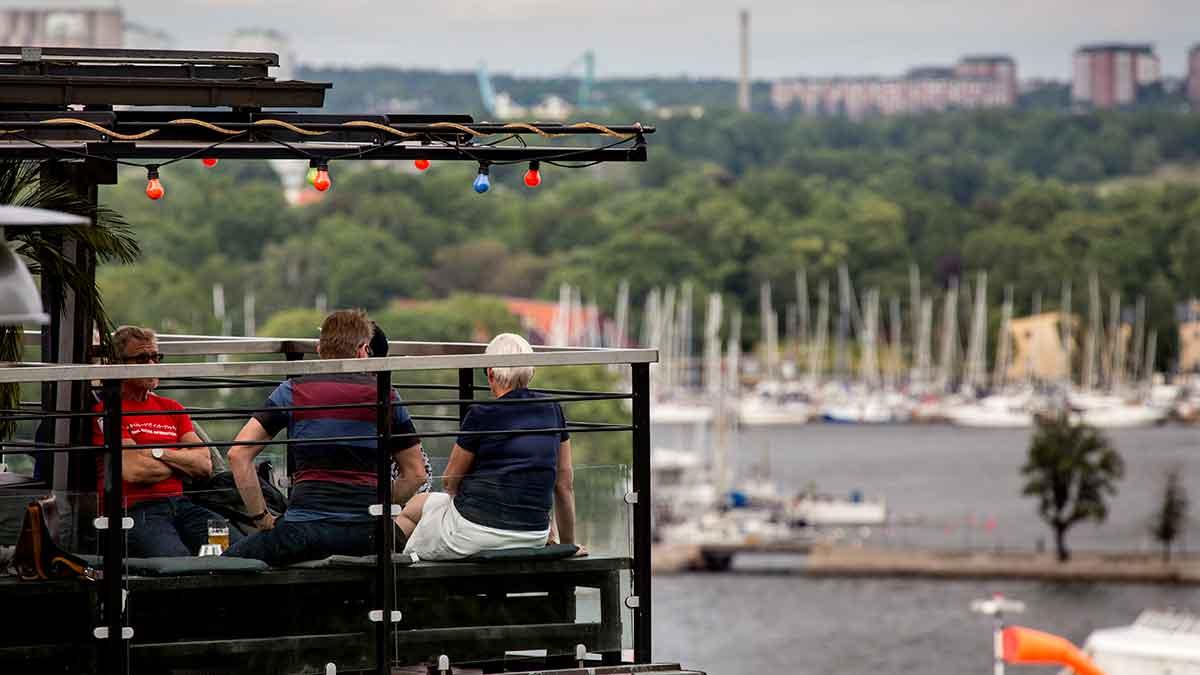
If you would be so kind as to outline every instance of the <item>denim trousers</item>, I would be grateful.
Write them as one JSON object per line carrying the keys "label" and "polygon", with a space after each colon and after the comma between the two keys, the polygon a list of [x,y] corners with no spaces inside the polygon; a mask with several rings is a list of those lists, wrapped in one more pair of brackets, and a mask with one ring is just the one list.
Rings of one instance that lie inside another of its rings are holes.
{"label": "denim trousers", "polygon": [[262,560],[272,566],[283,566],[308,560],[318,560],[333,555],[364,556],[375,553],[375,522],[341,522],[321,520],[296,522],[289,522],[286,514],[276,521],[273,529],[250,535],[231,547],[224,555]]}
{"label": "denim trousers", "polygon": [[[208,539],[208,520],[213,519],[224,519],[217,514],[196,504],[186,497],[176,496],[163,499],[154,499],[136,503],[128,509],[128,514],[134,521],[134,528],[128,532],[127,541],[129,557],[169,557],[194,556]],[[231,546],[243,536],[234,527],[230,527]]]}

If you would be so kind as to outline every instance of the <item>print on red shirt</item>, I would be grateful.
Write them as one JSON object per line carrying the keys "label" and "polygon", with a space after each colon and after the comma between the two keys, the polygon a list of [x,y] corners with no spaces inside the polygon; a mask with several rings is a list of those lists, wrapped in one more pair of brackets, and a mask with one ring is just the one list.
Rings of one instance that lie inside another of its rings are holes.
{"label": "print on red shirt", "polygon": [[[181,437],[194,429],[189,415],[157,415],[152,413],[167,410],[180,410],[184,407],[176,401],[150,393],[145,401],[122,400],[122,438],[131,440],[138,445],[168,444],[181,442]],[[141,501],[182,495],[182,483],[179,474],[173,474],[170,478],[151,484],[123,483],[123,491],[127,508]],[[97,417],[93,430],[93,444],[100,445],[104,443],[103,420]],[[104,461],[102,456],[97,459],[98,475],[97,491],[102,493],[104,481]],[[103,404],[97,404],[92,410],[103,412]],[[164,452],[175,452],[179,449],[164,448]]]}

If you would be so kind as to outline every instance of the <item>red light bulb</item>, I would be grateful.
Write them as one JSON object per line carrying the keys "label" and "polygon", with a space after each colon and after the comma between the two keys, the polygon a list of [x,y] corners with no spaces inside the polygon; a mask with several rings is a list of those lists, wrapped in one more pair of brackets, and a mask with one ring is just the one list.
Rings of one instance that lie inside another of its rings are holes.
{"label": "red light bulb", "polygon": [[524,174],[524,184],[530,188],[536,188],[541,184],[542,180],[540,173],[540,171],[534,163]]}
{"label": "red light bulb", "polygon": [[428,159],[421,158],[414,160],[414,165],[417,170],[422,172],[428,169],[431,163]]}
{"label": "red light bulb", "polygon": [[159,200],[164,196],[165,191],[159,179],[158,166],[152,165],[147,167],[147,175],[148,181],[145,189],[145,193],[150,200]]}
{"label": "red light bulb", "polygon": [[312,183],[315,189],[322,192],[327,191],[331,186],[331,180],[327,168],[323,167],[318,167]]}
{"label": "red light bulb", "polygon": [[219,160],[216,158],[203,158],[201,161],[204,166],[209,168],[213,167],[217,165]]}

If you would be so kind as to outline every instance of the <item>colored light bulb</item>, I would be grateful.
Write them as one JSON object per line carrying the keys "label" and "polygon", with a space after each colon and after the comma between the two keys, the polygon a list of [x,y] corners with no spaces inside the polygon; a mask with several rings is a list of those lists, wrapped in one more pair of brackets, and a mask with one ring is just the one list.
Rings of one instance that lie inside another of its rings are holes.
{"label": "colored light bulb", "polygon": [[414,165],[417,170],[422,172],[426,170],[430,167],[430,161],[427,159],[422,158],[414,160]]}
{"label": "colored light bulb", "polygon": [[217,158],[213,158],[209,157],[210,158],[202,158],[202,164],[206,167],[210,168],[216,166],[219,160]]}
{"label": "colored light bulb", "polygon": [[318,167],[312,183],[314,188],[319,191],[323,192],[329,189],[332,183],[327,169],[323,167]]}
{"label": "colored light bulb", "polygon": [[165,194],[165,190],[160,181],[157,166],[147,166],[147,175],[148,181],[145,190],[145,194],[152,200],[157,200],[162,198]]}
{"label": "colored light bulb", "polygon": [[473,182],[474,191],[480,194],[486,193],[490,188],[490,179],[487,173],[486,173],[481,170]]}
{"label": "colored light bulb", "polygon": [[306,174],[306,178],[305,179],[310,185],[314,184],[315,179],[317,174],[317,167],[311,165]]}
{"label": "colored light bulb", "polygon": [[535,188],[539,186],[542,180],[541,178],[540,171],[535,165],[531,165],[524,175],[524,184],[530,188]]}

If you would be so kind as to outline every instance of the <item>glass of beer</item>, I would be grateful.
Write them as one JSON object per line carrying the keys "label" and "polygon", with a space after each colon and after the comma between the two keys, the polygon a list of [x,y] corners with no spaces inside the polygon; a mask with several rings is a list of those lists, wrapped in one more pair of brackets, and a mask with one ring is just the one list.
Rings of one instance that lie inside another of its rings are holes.
{"label": "glass of beer", "polygon": [[228,549],[230,542],[230,538],[229,523],[223,519],[211,519],[207,521],[208,537],[208,543],[211,545],[219,545],[222,551]]}

